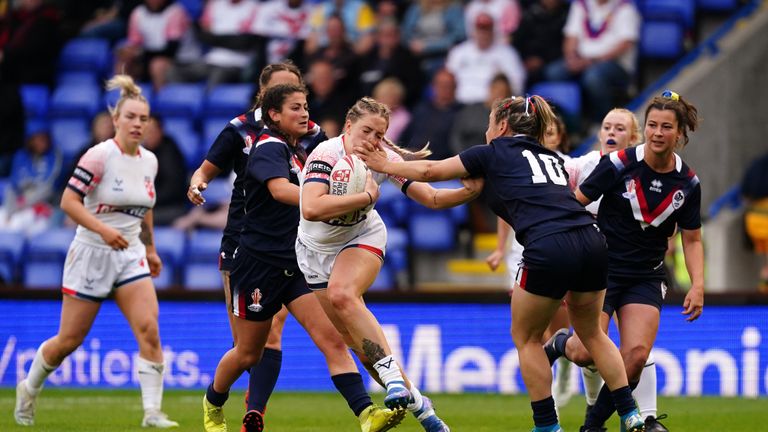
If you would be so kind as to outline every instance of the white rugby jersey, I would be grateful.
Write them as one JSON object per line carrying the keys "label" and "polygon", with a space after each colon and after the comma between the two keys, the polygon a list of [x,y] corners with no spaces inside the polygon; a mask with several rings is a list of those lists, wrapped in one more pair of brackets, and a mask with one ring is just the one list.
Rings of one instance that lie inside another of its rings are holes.
{"label": "white rugby jersey", "polygon": [[[336,218],[328,221],[308,221],[301,215],[298,233],[299,240],[312,250],[331,253],[336,252],[338,247],[346,244],[374,224],[384,224],[376,210],[372,209],[366,213],[362,214],[354,224],[342,225]],[[330,186],[330,174],[335,164],[347,154],[344,148],[344,136],[342,135],[323,142],[310,154],[300,177],[300,183],[303,187],[305,182],[320,182]],[[403,191],[403,186],[411,183],[407,179],[375,171],[371,171],[375,182],[380,185],[387,179]],[[403,161],[402,157],[390,149],[385,149],[389,160],[396,162]]]}
{"label": "white rugby jersey", "polygon": [[[573,191],[584,182],[594,170],[602,156],[601,151],[595,150],[576,158],[566,159],[564,165],[569,177],[569,185]],[[597,215],[601,199],[601,198],[587,205],[586,208],[592,215]]]}
{"label": "white rugby jersey", "polygon": [[[146,212],[154,206],[156,199],[154,182],[158,169],[158,164],[155,154],[140,146],[137,155],[133,156],[124,153],[118,144],[111,138],[94,146],[85,153],[78,163],[68,183],[68,188],[83,196],[85,208],[104,223],[119,230],[124,238],[132,245],[139,243],[139,234],[141,230],[141,223]],[[94,245],[105,245],[100,235],[82,226],[78,226],[75,239]]]}

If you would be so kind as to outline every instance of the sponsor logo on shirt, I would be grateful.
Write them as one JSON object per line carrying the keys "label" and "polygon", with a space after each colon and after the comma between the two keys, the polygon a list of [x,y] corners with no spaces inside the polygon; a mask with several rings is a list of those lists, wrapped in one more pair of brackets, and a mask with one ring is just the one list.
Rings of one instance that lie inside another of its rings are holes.
{"label": "sponsor logo on shirt", "polygon": [[112,188],[113,191],[118,192],[123,192],[124,190],[122,187],[123,180],[119,178],[115,178],[114,180],[114,184]]}
{"label": "sponsor logo on shirt", "polygon": [[649,190],[654,192],[661,193],[662,191],[661,186],[662,188],[662,183],[659,179],[655,179],[651,181],[651,185],[649,189]]}
{"label": "sponsor logo on shirt", "polygon": [[132,216],[139,218],[143,218],[149,208],[137,206],[138,207],[126,207],[114,206],[106,204],[98,204],[96,211],[96,214],[102,214],[106,213],[117,212]]}

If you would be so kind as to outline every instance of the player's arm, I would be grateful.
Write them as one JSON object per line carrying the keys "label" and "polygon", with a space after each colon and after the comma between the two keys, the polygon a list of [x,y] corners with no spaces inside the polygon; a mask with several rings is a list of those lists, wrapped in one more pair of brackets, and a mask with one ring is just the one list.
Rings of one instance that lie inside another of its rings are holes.
{"label": "player's arm", "polygon": [[368,166],[370,168],[376,171],[417,181],[428,182],[447,180],[466,177],[469,175],[458,155],[447,159],[436,161],[425,160],[411,161],[390,161],[384,151],[375,148],[371,145],[366,143],[365,145],[355,146],[355,151]]}
{"label": "player's arm", "polygon": [[201,165],[193,174],[190,180],[190,185],[187,194],[188,199],[195,205],[201,205],[206,202],[201,193],[203,191],[207,188],[209,182],[220,174],[222,170],[217,166],[206,159]]}
{"label": "player's arm", "polygon": [[291,182],[288,178],[282,177],[276,177],[271,179],[267,180],[266,185],[273,198],[281,203],[298,207],[299,203],[299,187]]}
{"label": "player's arm", "polygon": [[496,271],[500,264],[506,253],[508,238],[511,231],[511,226],[505,221],[500,216],[497,220],[497,234],[498,240],[496,249],[486,258],[486,262],[492,271]]}
{"label": "player's arm", "polygon": [[683,314],[688,316],[687,321],[694,321],[702,314],[704,301],[704,259],[703,246],[701,236],[701,228],[692,230],[681,229],[681,236],[685,262],[691,281],[691,287],[685,298],[683,306],[684,307]]}
{"label": "player's arm", "polygon": [[83,227],[100,235],[106,244],[117,250],[128,248],[128,242],[117,229],[109,226],[101,221],[86,208],[83,201],[83,196],[69,187],[63,191],[60,207],[74,222]]}
{"label": "player's arm", "polygon": [[592,202],[593,202],[593,200],[589,198],[581,191],[580,187],[577,187],[574,191],[575,196],[576,198],[582,205],[586,206]]}
{"label": "player's arm", "polygon": [[325,221],[366,207],[373,204],[379,198],[379,191],[378,184],[373,180],[370,170],[366,174],[366,184],[363,192],[346,195],[330,195],[328,183],[319,179],[306,179],[302,187],[302,201],[301,205],[302,215],[306,220],[313,221]]}
{"label": "player's arm", "polygon": [[162,261],[157,253],[154,241],[153,220],[153,210],[149,209],[145,214],[141,224],[141,229],[139,237],[146,250],[146,256],[150,271],[151,276],[158,277],[162,268]]}
{"label": "player's arm", "polygon": [[481,192],[483,185],[483,179],[467,179],[465,183],[465,187],[453,189],[441,189],[435,188],[426,183],[414,182],[407,188],[406,193],[408,197],[425,206],[432,209],[443,209],[457,206],[465,203],[477,197]]}

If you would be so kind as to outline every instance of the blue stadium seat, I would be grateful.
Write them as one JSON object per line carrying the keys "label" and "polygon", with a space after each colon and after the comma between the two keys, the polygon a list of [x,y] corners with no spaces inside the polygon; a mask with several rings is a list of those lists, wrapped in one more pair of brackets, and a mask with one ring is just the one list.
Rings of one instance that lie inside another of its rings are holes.
{"label": "blue stadium seat", "polygon": [[38,117],[36,118],[29,118],[26,120],[25,129],[27,136],[31,135],[33,133],[40,131],[46,131],[46,130],[50,132],[50,126],[48,121],[43,118]]}
{"label": "blue stadium seat", "polygon": [[538,95],[549,101],[553,102],[555,105],[569,115],[576,117],[581,115],[582,98],[579,84],[571,81],[550,81],[546,82],[541,82],[534,85],[529,89],[529,93],[533,95]]}
{"label": "blue stadium seat", "polygon": [[218,291],[222,285],[221,274],[218,269],[218,265],[216,261],[212,261],[207,263],[186,263],[183,272],[184,288],[188,290],[203,291]]}
{"label": "blue stadium seat", "polygon": [[639,53],[642,58],[665,59],[676,59],[682,56],[685,52],[684,43],[684,29],[682,24],[675,20],[649,20],[644,22],[641,31],[639,47]]}
{"label": "blue stadium seat", "polygon": [[429,213],[417,213],[410,216],[409,219],[408,228],[410,243],[413,249],[421,251],[442,252],[447,252],[453,250],[457,244],[456,237],[456,226],[449,212],[445,211],[432,211]]}
{"label": "blue stadium seat", "polygon": [[202,193],[206,201],[205,205],[208,206],[215,207],[222,204],[227,203],[231,200],[233,188],[232,183],[227,179],[221,178],[217,178],[208,183],[208,188]]}
{"label": "blue stadium seat", "polygon": [[181,117],[171,117],[162,119],[164,132],[175,140],[178,147],[185,159],[186,165],[188,169],[193,169],[198,167],[201,162],[202,154],[199,134],[195,131],[193,122],[189,118]]}
{"label": "blue stadium seat", "polygon": [[[459,225],[463,225],[467,223],[469,219],[469,212],[468,205],[464,204],[459,206],[453,207],[445,210],[451,213],[450,214],[455,224]],[[451,189],[462,188],[464,187],[460,180],[456,179],[454,180],[450,180],[431,183],[434,188]]]}
{"label": "blue stadium seat", "polygon": [[48,115],[50,92],[47,86],[43,85],[27,84],[21,86],[20,91],[27,119],[34,118],[44,118]]}
{"label": "blue stadium seat", "polygon": [[210,90],[206,98],[205,111],[207,116],[219,116],[232,118],[246,111],[253,105],[251,99],[254,89],[253,84],[221,84]]}
{"label": "blue stadium seat", "polygon": [[204,7],[204,0],[179,0],[179,2],[187,11],[192,19],[195,21],[200,17],[203,11]]}
{"label": "blue stadium seat", "polygon": [[95,86],[100,88],[102,83],[97,73],[93,71],[61,71],[57,74],[56,81],[58,86],[65,85],[84,85]]}
{"label": "blue stadium seat", "polygon": [[202,110],[205,93],[205,89],[204,84],[191,83],[187,84],[169,84],[160,89],[155,95],[152,111],[163,117],[187,117],[194,120],[199,118]]}
{"label": "blue stadium seat", "polygon": [[29,238],[27,242],[22,271],[23,275],[22,282],[25,287],[33,289],[60,288],[61,284],[63,269],[67,251],[74,237],[75,230],[68,228],[57,228],[45,231]]}
{"label": "blue stadium seat", "polygon": [[396,286],[396,279],[393,271],[389,267],[388,265],[384,264],[381,269],[379,273],[373,283],[369,289],[369,291],[386,291],[393,290]]}
{"label": "blue stadium seat", "polygon": [[387,227],[404,226],[408,212],[409,200],[401,190],[388,181],[382,184],[380,188],[380,196],[376,203],[375,208],[384,221]]}
{"label": "blue stadium seat", "polygon": [[66,164],[71,163],[76,155],[81,151],[83,147],[89,143],[91,139],[88,120],[84,118],[73,118],[71,119],[60,119],[51,121],[50,126],[50,133],[54,146],[61,151],[64,162],[64,166],[71,166]]}
{"label": "blue stadium seat", "polygon": [[112,67],[112,52],[108,41],[103,39],[91,38],[77,38],[71,40],[65,45],[60,54],[58,69],[61,71],[90,71],[94,72],[99,76],[104,76],[108,70]]}
{"label": "blue stadium seat", "polygon": [[6,188],[9,183],[9,178],[5,177],[0,177],[0,205],[2,205]]}
{"label": "blue stadium seat", "polygon": [[234,116],[230,117],[213,117],[204,119],[202,124],[203,130],[203,140],[202,144],[206,152],[211,146],[220,133]]}
{"label": "blue stadium seat", "polygon": [[[22,257],[22,253],[24,245],[24,235],[20,232],[0,230],[0,286],[4,283],[12,283],[17,281],[18,266]],[[5,184],[0,186],[4,189]]]}
{"label": "blue stadium seat", "polygon": [[740,4],[739,0],[697,0],[696,2],[698,9],[709,12],[718,12],[731,11],[737,8]]}
{"label": "blue stadium seat", "polygon": [[158,289],[165,289],[176,284],[178,280],[178,274],[184,260],[185,244],[185,233],[172,227],[166,227],[158,226],[154,228],[154,238],[157,251],[163,262],[163,268],[159,277],[154,279],[155,285]]}
{"label": "blue stadium seat", "polygon": [[222,233],[216,230],[196,230],[191,233],[188,239],[186,250],[186,257],[183,270],[183,284],[186,289],[195,290],[209,290],[218,289],[221,284],[221,277],[218,268],[218,259]]}
{"label": "blue stadium seat", "polygon": [[101,107],[101,91],[99,87],[94,85],[66,84],[57,87],[54,91],[51,100],[49,113],[52,118],[73,118],[80,117],[91,118]]}
{"label": "blue stadium seat", "polygon": [[661,19],[670,19],[677,20],[683,24],[686,29],[693,29],[695,24],[696,8],[696,0],[643,0],[639,7],[644,20]]}
{"label": "blue stadium seat", "polygon": [[[118,89],[112,89],[104,93],[104,109],[108,106],[115,106],[119,98],[120,90]],[[142,82],[144,83],[138,83],[138,84],[142,91],[142,93],[149,103],[151,109],[152,105],[154,96],[154,91],[151,83]]]}

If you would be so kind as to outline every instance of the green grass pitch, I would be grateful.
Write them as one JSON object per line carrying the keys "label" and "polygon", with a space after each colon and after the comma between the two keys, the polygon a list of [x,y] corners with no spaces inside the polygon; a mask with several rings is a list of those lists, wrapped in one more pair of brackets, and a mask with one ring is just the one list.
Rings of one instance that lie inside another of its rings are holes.
{"label": "green grass pitch", "polygon": [[[38,404],[36,425],[31,428],[16,426],[13,419],[14,389],[0,389],[0,431],[54,432],[117,431],[139,431],[142,413],[139,390],[126,390],[45,389]],[[766,430],[768,422],[768,399],[703,398],[659,398],[660,411],[670,415],[664,422],[672,432],[730,431],[749,431]],[[530,406],[526,395],[510,396],[471,393],[467,394],[440,394],[433,397],[439,414],[444,418],[454,432],[515,431],[528,432],[532,427]],[[270,402],[266,418],[267,432],[318,432],[359,431],[359,425],[340,396],[334,393],[277,393]],[[164,401],[164,411],[181,424],[180,431],[202,431],[202,391],[166,391]],[[584,397],[575,397],[561,412],[561,423],[565,431],[577,431],[583,417]],[[243,407],[243,393],[233,392],[225,409],[230,431],[239,431]],[[417,432],[422,430],[410,414],[395,431],[404,432]],[[615,416],[608,423],[609,431],[618,431],[618,422]],[[376,394],[373,399],[381,404],[382,394]]]}

